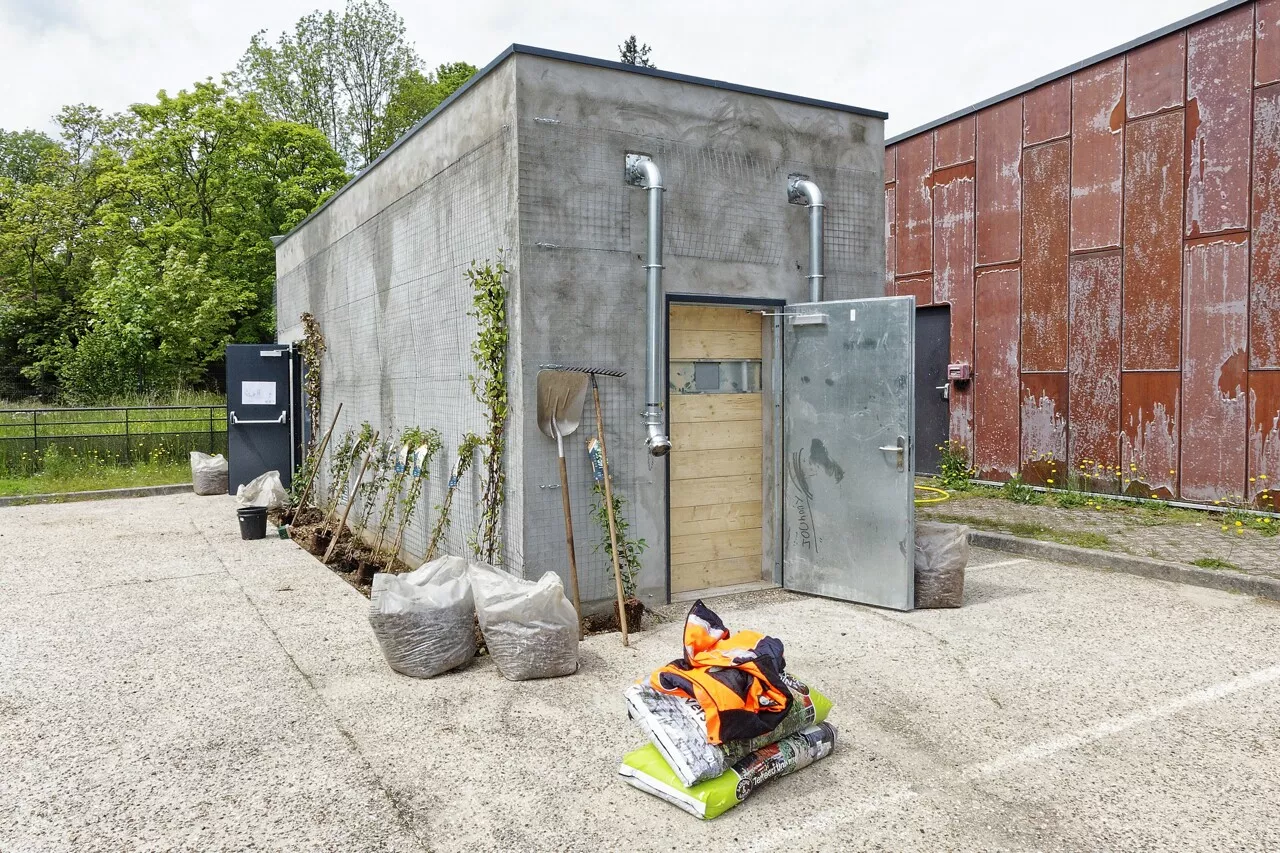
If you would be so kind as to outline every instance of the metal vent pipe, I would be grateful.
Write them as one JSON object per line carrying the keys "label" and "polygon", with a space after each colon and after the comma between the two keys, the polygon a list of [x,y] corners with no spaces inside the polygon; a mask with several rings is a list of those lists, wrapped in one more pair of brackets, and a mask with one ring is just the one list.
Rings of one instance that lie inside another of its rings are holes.
{"label": "metal vent pipe", "polygon": [[641,155],[627,155],[626,178],[629,184],[646,189],[648,196],[646,275],[647,294],[646,375],[646,403],[642,418],[646,428],[646,444],[652,456],[664,456],[670,450],[671,442],[666,432],[662,410],[663,390],[662,386],[664,351],[662,336],[663,322],[663,191],[661,172],[652,159]]}
{"label": "metal vent pipe", "polygon": [[825,204],[823,194],[816,184],[803,175],[791,175],[788,179],[788,201],[792,204],[808,206],[810,224],[809,274],[810,302],[822,302],[824,297],[824,241],[823,237]]}

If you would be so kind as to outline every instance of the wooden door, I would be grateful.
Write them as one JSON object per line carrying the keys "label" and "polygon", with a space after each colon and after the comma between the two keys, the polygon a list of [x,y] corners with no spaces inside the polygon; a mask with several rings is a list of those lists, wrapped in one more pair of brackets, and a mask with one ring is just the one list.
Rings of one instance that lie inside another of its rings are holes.
{"label": "wooden door", "polygon": [[762,577],[763,416],[761,380],[763,318],[760,313],[739,308],[672,306],[668,346],[670,366],[670,488],[671,594],[759,581]]}

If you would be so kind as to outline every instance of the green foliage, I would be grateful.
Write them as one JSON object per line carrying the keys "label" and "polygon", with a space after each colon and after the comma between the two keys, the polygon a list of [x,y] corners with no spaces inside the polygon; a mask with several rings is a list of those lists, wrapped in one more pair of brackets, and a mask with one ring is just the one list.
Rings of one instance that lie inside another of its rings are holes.
{"label": "green foliage", "polygon": [[941,488],[950,491],[963,491],[969,488],[971,478],[976,475],[976,469],[971,466],[968,449],[962,442],[952,439],[938,446],[940,457],[938,483]]}
{"label": "green foliage", "polygon": [[[641,568],[641,556],[648,547],[645,539],[633,539],[629,537],[630,524],[625,515],[626,500],[620,496],[615,487],[612,491],[614,524],[619,550],[618,558],[624,597],[629,600],[635,598],[637,589],[636,580]],[[592,516],[601,530],[601,539],[593,548],[594,553],[603,550],[610,559],[610,569],[613,570],[613,551],[606,505],[606,496],[603,482],[594,482],[592,488],[597,500],[593,503]]]}
{"label": "green foliage", "polygon": [[1002,490],[1003,496],[1007,499],[1018,503],[1030,505],[1044,504],[1044,494],[1026,484],[1019,475],[1015,475],[1003,485]]}
{"label": "green foliage", "polygon": [[476,453],[482,443],[481,438],[473,433],[467,432],[457,451],[457,459],[442,502],[437,507],[437,520],[431,532],[425,559],[429,561],[434,558],[440,542],[451,524],[451,508],[453,497],[463,477],[471,467]]}
{"label": "green foliage", "polygon": [[299,316],[303,327],[303,337],[300,345],[303,367],[303,389],[306,407],[311,427],[308,445],[308,455],[315,452],[323,428],[321,421],[322,362],[327,345],[316,318],[310,312],[304,312]]}
{"label": "green foliage", "polygon": [[483,492],[480,503],[481,519],[471,545],[478,557],[491,564],[502,555],[497,553],[498,522],[505,495],[505,474],[503,464],[506,422],[509,414],[507,388],[507,349],[509,337],[506,309],[507,290],[505,279],[507,269],[500,249],[498,262],[472,263],[466,274],[473,290],[473,306],[467,315],[476,319],[479,329],[471,350],[476,369],[469,377],[472,393],[484,408],[488,434],[483,438],[484,462]]}
{"label": "green foliage", "polygon": [[648,44],[639,44],[636,37],[633,33],[618,47],[621,63],[656,69],[656,65],[650,60],[651,48]]}
{"label": "green foliage", "polygon": [[421,119],[434,110],[476,73],[476,67],[464,62],[441,64],[436,70],[424,73],[416,69],[410,71],[398,80],[375,132],[375,143],[379,152],[387,148]]}
{"label": "green foliage", "polygon": [[1192,565],[1203,568],[1219,570],[1240,570],[1239,566],[1226,560],[1216,558],[1206,557],[1196,559],[1192,561]]}
{"label": "green foliage", "polygon": [[352,467],[362,448],[361,440],[356,431],[348,429],[342,435],[336,446],[331,444],[331,449],[328,473],[329,492],[324,507],[326,517],[335,510],[346,489]]}
{"label": "green foliage", "polygon": [[357,495],[353,499],[361,499],[361,508],[358,519],[353,519],[353,527],[357,533],[363,532],[374,519],[379,497],[388,484],[393,468],[396,449],[388,438],[382,438],[371,445],[371,449],[365,480],[357,485]]}
{"label": "green foliage", "polygon": [[191,476],[188,459],[181,453],[171,450],[162,444],[154,447],[142,458],[127,466],[118,464],[118,460],[106,457],[94,451],[81,453],[72,448],[64,448],[54,445],[41,451],[26,470],[0,465],[0,496],[49,494],[154,485],[167,485],[189,482]]}

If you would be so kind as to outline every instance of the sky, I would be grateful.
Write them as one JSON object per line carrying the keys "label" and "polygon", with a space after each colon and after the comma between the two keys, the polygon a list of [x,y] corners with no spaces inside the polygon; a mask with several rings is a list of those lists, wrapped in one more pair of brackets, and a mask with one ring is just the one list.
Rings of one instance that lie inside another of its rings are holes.
{"label": "sky", "polygon": [[[632,32],[653,47],[652,59],[662,69],[885,111],[891,114],[885,130],[890,137],[1206,9],[1209,0],[897,0],[810,0],[802,4],[760,0],[730,2],[575,0],[479,0],[448,4],[388,0],[405,18],[410,39],[429,66],[461,59],[481,67],[513,42],[616,60],[618,44]],[[50,118],[65,103],[91,103],[112,112],[232,70],[254,32],[265,29],[273,36],[313,9],[341,6],[330,0],[0,0],[0,129],[50,128]]]}

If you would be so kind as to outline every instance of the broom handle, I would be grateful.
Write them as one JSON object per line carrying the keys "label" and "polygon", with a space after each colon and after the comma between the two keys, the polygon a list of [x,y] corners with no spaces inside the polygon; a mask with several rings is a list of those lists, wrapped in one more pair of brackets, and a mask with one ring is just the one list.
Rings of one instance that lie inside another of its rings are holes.
{"label": "broom handle", "polygon": [[[350,512],[355,502],[355,494],[353,493],[345,508],[338,526],[334,532],[329,546],[322,561],[326,565],[331,558],[346,524]],[[357,491],[374,452],[379,434],[375,432],[371,440],[356,481],[356,489]]]}
{"label": "broom handle", "polygon": [[608,466],[605,439],[602,422],[602,408],[595,374],[590,374],[596,415],[597,435],[599,436],[604,483],[606,511],[608,521],[617,595],[619,620],[624,648],[629,645],[627,620],[624,600],[624,594],[621,576],[620,561],[610,475]]}
{"label": "broom handle", "polygon": [[342,409],[341,401],[338,406],[330,426],[324,435],[315,458],[315,464],[298,504],[297,512],[305,508],[307,499],[310,495],[312,487],[317,476],[321,461]]}
{"label": "broom handle", "polygon": [[553,418],[552,423],[557,438],[559,454],[559,469],[561,481],[562,502],[565,521],[567,548],[570,566],[570,579],[574,608],[577,615],[580,640],[583,636],[582,617],[571,511],[568,476],[565,457],[563,451],[563,442],[557,424]]}

